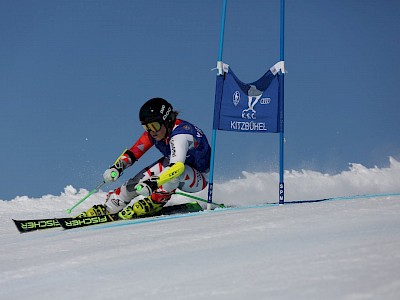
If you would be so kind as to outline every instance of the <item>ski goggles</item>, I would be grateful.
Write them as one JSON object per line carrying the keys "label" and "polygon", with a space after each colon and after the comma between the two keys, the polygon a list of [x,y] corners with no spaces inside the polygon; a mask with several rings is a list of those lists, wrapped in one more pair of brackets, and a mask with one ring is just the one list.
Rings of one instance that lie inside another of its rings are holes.
{"label": "ski goggles", "polygon": [[149,132],[151,131],[152,132],[158,132],[161,128],[162,124],[158,122],[152,122],[150,123],[144,124],[142,125],[145,130]]}

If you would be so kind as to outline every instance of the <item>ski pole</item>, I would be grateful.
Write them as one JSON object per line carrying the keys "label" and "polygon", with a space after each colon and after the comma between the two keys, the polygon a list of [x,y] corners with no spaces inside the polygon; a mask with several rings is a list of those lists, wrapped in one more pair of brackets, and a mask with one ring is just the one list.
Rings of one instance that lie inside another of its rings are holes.
{"label": "ski pole", "polygon": [[93,194],[97,192],[106,182],[104,181],[97,186],[91,191],[83,198],[80,200],[74,205],[70,208],[66,210],[68,214],[70,214],[74,208],[75,208],[83,202]]}
{"label": "ski pole", "polygon": [[[180,192],[175,192],[174,194],[180,195],[183,196],[199,201],[207,203],[209,202],[205,199],[191,195],[186,193]],[[221,208],[225,208],[225,206],[226,205],[213,202],[212,204]],[[142,185],[138,185],[136,188],[136,189],[139,193],[143,188],[143,186]]]}
{"label": "ski pole", "polygon": [[[97,192],[100,188],[102,186],[107,182],[105,181],[104,181],[97,186],[83,198],[70,208],[66,210],[68,214],[70,214],[74,208],[75,208],[83,202],[93,194]],[[116,160],[114,164],[115,166],[117,163],[124,154],[126,150],[126,148]],[[111,177],[115,179],[118,175],[118,173],[116,171],[112,171],[111,173]],[[119,174],[120,175],[123,175],[121,174],[123,173]]]}
{"label": "ski pole", "polygon": [[[75,208],[83,202],[93,194],[97,192],[106,182],[107,181],[104,181],[97,186],[91,191],[83,198],[80,200],[74,205],[70,208],[66,210],[68,214],[70,214],[74,208]],[[114,178],[116,178],[118,174],[114,171],[111,173],[111,177]]]}
{"label": "ski pole", "polygon": [[[195,199],[195,200],[207,203],[209,202],[205,199],[188,194],[181,192],[175,192],[175,194],[184,196],[190,198]],[[218,206],[221,208],[225,208],[225,205],[223,204],[217,204],[219,203],[212,202],[211,204]]]}

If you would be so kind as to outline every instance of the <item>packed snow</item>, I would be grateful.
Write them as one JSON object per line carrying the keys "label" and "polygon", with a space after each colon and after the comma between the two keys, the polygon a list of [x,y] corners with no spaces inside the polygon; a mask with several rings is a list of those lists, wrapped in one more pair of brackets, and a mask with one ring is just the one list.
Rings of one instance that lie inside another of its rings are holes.
{"label": "packed snow", "polygon": [[[47,195],[37,199],[21,196],[9,201],[0,201],[0,299],[119,299],[123,298],[142,299],[332,299],[400,299],[400,162],[390,157],[388,166],[368,168],[358,164],[351,164],[349,169],[338,174],[325,174],[311,170],[285,171],[286,201],[334,198],[329,201],[282,205],[264,205],[277,202],[278,173],[255,173],[243,172],[242,178],[215,183],[214,201],[236,207],[135,225],[124,221],[66,231],[59,228],[19,234],[11,219],[21,219],[68,216],[65,211],[86,195],[91,189],[77,189],[68,185],[60,195]],[[73,211],[77,213],[95,204],[103,203],[106,191],[99,191]],[[171,203],[181,203],[189,200],[182,196],[174,196]],[[195,195],[205,198],[206,191]]]}

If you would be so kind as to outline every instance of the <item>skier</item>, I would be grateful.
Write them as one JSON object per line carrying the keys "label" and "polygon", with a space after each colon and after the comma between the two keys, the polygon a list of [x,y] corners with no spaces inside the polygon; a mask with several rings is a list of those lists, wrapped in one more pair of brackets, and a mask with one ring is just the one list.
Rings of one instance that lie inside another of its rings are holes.
{"label": "skier", "polygon": [[[174,111],[172,105],[163,98],[151,98],[140,108],[139,119],[145,131],[130,149],[125,150],[112,166],[104,172],[103,177],[105,182],[114,182],[120,177],[124,170],[131,166],[149,149],[154,146],[164,155],[158,160],[142,170],[137,175],[130,179],[120,187],[108,193],[105,204],[94,206],[76,217],[96,216],[117,213],[121,219],[129,219],[135,216],[140,217],[153,214],[161,210],[164,205],[168,202],[177,188],[188,193],[198,192],[204,189],[207,184],[210,162],[211,150],[206,137],[199,128],[188,122],[177,118],[178,112]],[[144,196],[144,198],[131,205],[130,202],[138,196]]]}

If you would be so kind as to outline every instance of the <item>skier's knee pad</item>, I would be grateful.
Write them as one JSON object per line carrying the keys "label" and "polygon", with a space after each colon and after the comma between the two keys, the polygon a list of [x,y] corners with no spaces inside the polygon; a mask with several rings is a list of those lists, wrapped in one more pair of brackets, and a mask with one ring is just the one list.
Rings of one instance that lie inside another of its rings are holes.
{"label": "skier's knee pad", "polygon": [[130,199],[125,199],[128,197],[124,197],[124,192],[125,188],[123,185],[121,188],[117,188],[117,189],[113,191],[108,193],[107,196],[105,204],[107,211],[112,214],[120,212],[123,208],[124,208],[130,203]]}

